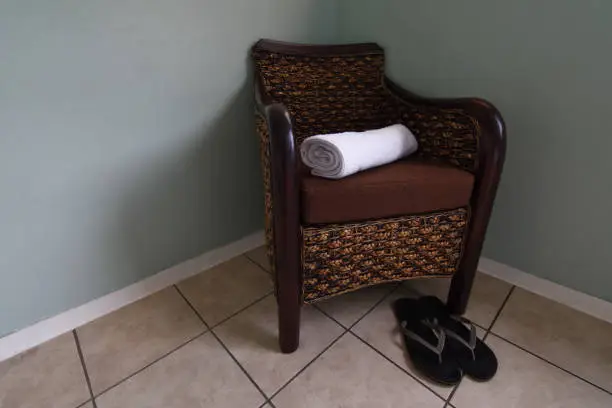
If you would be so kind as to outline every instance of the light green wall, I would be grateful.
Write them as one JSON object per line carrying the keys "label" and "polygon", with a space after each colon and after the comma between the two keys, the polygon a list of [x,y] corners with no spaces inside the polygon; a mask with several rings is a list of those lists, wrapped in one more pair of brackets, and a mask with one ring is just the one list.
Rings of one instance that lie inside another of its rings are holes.
{"label": "light green wall", "polygon": [[497,2],[482,0],[291,0],[105,0],[3,0],[0,7],[0,336],[135,282],[165,268],[261,228],[261,191],[256,140],[253,136],[247,62],[247,48],[259,37],[311,42],[377,41],[387,48],[390,75],[415,91],[438,96],[477,95],[491,99],[503,113],[509,126],[509,148],[507,164],[485,250],[487,257],[612,301],[612,224],[606,212],[612,205],[612,160],[607,159],[612,146],[608,121],[612,106],[608,94],[612,86],[612,25],[612,3],[593,0],[556,0]]}
{"label": "light green wall", "polygon": [[343,0],[340,12],[342,36],[345,41],[377,41],[387,49],[390,75],[415,91],[434,96],[478,95],[489,99],[497,105],[506,119],[508,127],[508,155],[502,184],[485,248],[485,256],[528,272],[593,295],[612,301],[612,221],[609,214],[612,207],[612,129],[610,122],[612,111],[612,2],[597,0],[517,0],[504,2],[485,0],[377,0]]}
{"label": "light green wall", "polygon": [[247,50],[259,37],[281,38],[290,41],[329,41],[336,36],[336,3],[323,0],[54,0],[2,0],[0,10],[0,336],[110,292],[201,253],[262,228],[262,202],[257,144],[252,127],[251,93],[248,83]]}

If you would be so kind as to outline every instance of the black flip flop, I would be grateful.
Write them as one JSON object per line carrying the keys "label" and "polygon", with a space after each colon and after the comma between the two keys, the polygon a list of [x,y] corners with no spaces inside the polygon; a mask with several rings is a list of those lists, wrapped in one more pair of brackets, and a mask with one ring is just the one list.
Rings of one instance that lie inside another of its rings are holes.
{"label": "black flip flop", "polygon": [[475,326],[468,320],[464,318],[451,315],[443,302],[437,298],[432,296],[428,296],[419,299],[421,307],[438,319],[438,323],[446,334],[449,351],[454,357],[465,374],[469,376],[474,380],[483,382],[489,380],[496,374],[498,367],[498,361],[493,351],[481,340],[477,338]]}
{"label": "black flip flop", "polygon": [[462,372],[456,359],[449,355],[449,349],[446,345],[447,334],[438,325],[434,317],[427,317],[420,308],[417,299],[402,298],[395,301],[393,307],[396,316],[400,324],[400,329],[403,335],[405,345],[414,367],[426,377],[438,383],[449,386],[458,384],[462,377]]}

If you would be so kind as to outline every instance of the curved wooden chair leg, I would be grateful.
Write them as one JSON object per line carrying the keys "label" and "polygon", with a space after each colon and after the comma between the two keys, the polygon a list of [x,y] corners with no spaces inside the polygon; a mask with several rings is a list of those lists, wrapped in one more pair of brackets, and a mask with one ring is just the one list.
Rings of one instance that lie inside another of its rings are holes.
{"label": "curved wooden chair leg", "polygon": [[458,315],[463,315],[466,311],[476,272],[483,244],[486,227],[490,210],[486,213],[486,218],[477,208],[473,215],[472,224],[468,233],[464,253],[458,269],[452,279],[447,301],[447,306],[452,313]]}
{"label": "curved wooden chair leg", "polygon": [[298,240],[294,239],[293,245],[287,245],[288,240],[277,242],[276,249],[277,258],[275,271],[276,275],[276,294],[278,310],[279,345],[282,353],[292,353],[299,347],[300,325],[300,320],[302,300],[302,287],[300,266],[299,261],[300,257]]}
{"label": "curved wooden chair leg", "polygon": [[283,257],[281,254],[279,261],[278,266],[281,267],[276,269],[276,290],[278,310],[279,338],[280,348],[283,353],[292,353],[299,347],[300,325],[301,303],[301,283],[299,277],[299,272],[295,267],[291,267],[290,259],[286,258],[287,253],[292,253],[288,248]]}
{"label": "curved wooden chair leg", "polygon": [[466,311],[472,287],[475,274],[475,267],[472,271],[462,270],[458,271],[452,279],[447,301],[447,305],[451,313],[457,315],[463,315]]}
{"label": "curved wooden chair leg", "polygon": [[300,306],[292,302],[291,304],[283,303],[282,299],[279,297],[278,306],[279,336],[279,343],[281,351],[286,354],[295,352],[299,345],[300,327]]}

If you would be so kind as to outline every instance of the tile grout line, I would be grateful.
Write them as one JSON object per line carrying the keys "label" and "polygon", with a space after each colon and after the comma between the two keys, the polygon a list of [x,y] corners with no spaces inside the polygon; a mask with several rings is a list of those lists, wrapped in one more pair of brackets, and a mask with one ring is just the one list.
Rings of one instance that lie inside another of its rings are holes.
{"label": "tile grout line", "polygon": [[[494,326],[517,286],[513,285],[489,327],[483,339],[483,341],[487,339],[490,334],[512,345],[538,359],[580,380],[612,396],[612,392],[578,375],[535,353],[522,346],[511,341],[493,332],[492,330]],[[450,403],[451,398],[454,394],[454,390],[447,402]]]}
{"label": "tile grout line", "polygon": [[[138,374],[177,351],[199,338],[210,331],[209,327],[204,323],[204,327],[202,332],[196,335],[155,359],[141,368],[108,387],[97,394],[94,394],[94,400],[114,388]],[[177,291],[176,285],[173,285]],[[184,298],[179,291],[180,296]]]}
{"label": "tile grout line", "polygon": [[[233,313],[227,317],[211,326],[205,323],[206,327],[210,330],[214,329],[241,313],[252,306],[263,300],[274,293],[273,290],[268,292],[264,295],[258,298],[254,301],[250,303],[246,306]],[[180,291],[177,287],[183,298],[185,298]],[[203,319],[199,316],[198,312],[198,316],[202,321]]]}
{"label": "tile grout line", "polygon": [[262,404],[259,408],[264,408],[268,406],[272,408],[276,408],[276,407],[271,400],[269,401],[267,401]]}
{"label": "tile grout line", "polygon": [[263,405],[271,402],[266,394],[252,377],[247,371],[240,363],[234,355],[213,330],[210,330],[211,334],[214,336],[217,341],[223,348],[234,362],[251,382],[260,393],[264,400]]}
{"label": "tile grout line", "polygon": [[390,289],[389,292],[385,293],[383,297],[377,301],[376,301],[374,305],[369,308],[366,312],[353,323],[347,326],[342,323],[329,314],[323,309],[319,307],[316,303],[310,305],[319,311],[339,325],[344,329],[349,330],[358,323],[368,314],[381,303],[390,295],[396,291],[400,287],[398,286]]}
{"label": "tile grout line", "polygon": [[444,402],[447,402],[447,399],[440,395],[427,384],[413,374],[405,368],[401,366],[392,360],[379,350],[362,338],[357,334],[351,330],[349,330],[350,334],[351,334],[382,357],[390,363],[424,387],[435,395],[439,398]]}
{"label": "tile grout line", "polygon": [[[346,328],[335,319],[325,313],[315,306],[315,309],[319,311],[327,317],[339,325],[339,326],[345,330],[335,339],[303,367],[275,392],[273,394],[270,398],[270,402],[293,381],[322,355],[341,339],[345,334],[350,332],[350,329]],[[350,327],[352,327],[358,323],[381,303],[389,296],[396,291],[400,287],[398,285],[386,294],[363,314],[359,319],[353,323]]]}
{"label": "tile grout line", "polygon": [[487,329],[485,335],[481,341],[485,341],[501,314],[506,305],[511,297],[516,287],[516,286],[513,285],[510,289],[504,300],[501,305]]}
{"label": "tile grout line", "polygon": [[394,293],[402,290],[402,288],[410,292],[417,295],[422,296],[422,294],[402,286],[402,283],[400,283],[386,295],[378,302],[374,306],[352,325],[350,327],[348,331],[354,336],[381,356],[386,360],[423,386],[438,397],[443,401],[446,402],[446,399],[440,395],[420,379],[398,364],[392,360],[383,353],[377,349],[372,345],[362,338],[352,330],[362,319],[377,307],[385,300]]}
{"label": "tile grout line", "polygon": [[252,263],[258,267],[263,271],[269,276],[273,276],[272,272],[267,269],[249,256],[246,253],[241,254]]}
{"label": "tile grout line", "polygon": [[311,306],[321,313],[325,315],[325,316],[333,321],[345,330],[349,330],[347,327],[332,316],[326,312],[318,306],[316,304],[312,304]]}
{"label": "tile grout line", "polygon": [[[269,403],[273,407],[272,402],[267,398],[263,392],[250,376],[238,362],[212,330],[238,314],[273,294],[273,289],[264,295],[211,327],[204,321],[200,315],[180,291],[176,285],[172,285],[204,325],[204,330],[193,337],[184,342],[132,373],[98,393],[94,394],[84,360],[76,331],[76,329],[72,330],[77,347],[77,349],[86,380],[91,399],[91,401],[85,401],[76,408],[80,408],[91,402],[94,408],[97,408],[96,399],[97,398],[121,384],[187,345],[196,340],[205,334],[210,332],[230,355],[256,387],[263,395],[265,399],[262,407]],[[250,258],[245,255],[245,257],[251,261]]]}
{"label": "tile grout line", "polygon": [[[497,321],[503,310],[508,302],[516,287],[513,285],[508,292],[487,329],[485,329],[485,334],[482,339],[483,343],[487,339],[490,333],[492,328]],[[446,404],[444,408],[452,407],[451,401],[463,381],[460,381],[453,389],[450,394],[446,400]],[[484,329],[485,327],[479,326],[480,327]]]}
{"label": "tile grout line", "polygon": [[276,391],[274,392],[270,398],[270,402],[282,391],[300,375],[311,365],[322,355],[341,339],[350,330],[344,329],[342,333],[337,337],[328,345],[312,359],[307,363],[284,384]]}
{"label": "tile grout line", "polygon": [[[75,328],[72,332],[74,340],[76,345],[77,351],[82,367],[88,390],[90,395],[91,401],[93,408],[97,408],[97,405],[94,396],[89,375],[87,369],[79,339]],[[87,402],[80,404],[83,405],[87,403]]]}
{"label": "tile grout line", "polygon": [[294,375],[284,384],[270,397],[270,402],[274,398],[301,374],[320,357],[343,337],[347,333],[351,333],[350,329],[358,323],[373,310],[400,287],[400,285],[398,285],[391,290],[372,306],[358,319],[351,325],[347,328],[335,319],[314,305],[317,310],[345,330],[311,360]]}
{"label": "tile grout line", "polygon": [[402,287],[400,282],[400,284],[398,284],[386,294],[363,314],[363,315],[347,328],[348,332],[349,331],[355,326],[359,323],[376,308],[381,304],[390,296],[397,291]]}
{"label": "tile grout line", "polygon": [[[381,304],[389,297],[393,294],[398,291],[402,288],[402,284],[398,283],[387,293],[380,299],[376,302],[360,317],[353,323],[347,327],[346,326],[347,331],[350,331],[368,315]],[[328,315],[331,319],[335,321],[343,327],[345,327],[332,317]],[[328,314],[322,311],[323,313]]]}
{"label": "tile grout line", "polygon": [[97,394],[93,397],[97,398],[128,380],[152,366],[167,357],[206,334],[209,330],[205,328],[201,333],[200,333],[191,338],[147,364],[141,368],[134,372],[112,385],[103,390]]}
{"label": "tile grout line", "polygon": [[[234,355],[218,336],[206,322],[201,315],[195,308],[192,304],[180,290],[177,285],[173,285],[175,289],[197,316],[201,321],[208,329],[208,330],[222,347],[228,354],[234,362],[251,382],[264,398],[264,402],[262,406],[266,403],[270,403],[270,399],[255,381],[252,377],[240,363]],[[268,296],[269,295],[265,295],[262,299]],[[258,302],[254,302],[254,304]]]}
{"label": "tile grout line", "polygon": [[444,408],[448,408],[452,407],[451,402],[451,400],[454,396],[457,391],[463,380],[463,377],[462,379],[458,384],[453,387],[453,389],[446,400],[445,399],[445,403]]}
{"label": "tile grout line", "polygon": [[[271,270],[269,270],[263,265],[262,265],[250,256],[249,257],[248,252],[241,254],[252,263],[256,266],[258,267],[274,280],[274,276]],[[275,406],[271,400],[271,399],[263,403],[260,408],[262,408],[268,405],[272,408],[275,408]],[[273,291],[269,293],[265,297],[269,295],[274,293],[274,289]],[[215,325],[215,328],[216,327],[223,322],[218,323],[220,324]],[[226,319],[227,320],[230,318]]]}
{"label": "tile grout line", "polygon": [[[444,408],[452,407],[450,402],[461,383],[454,386],[453,389],[447,398],[443,397],[434,390],[427,384],[404,368],[399,365],[358,335],[351,329],[359,322],[357,322],[351,326],[349,330],[351,334],[352,334],[365,344],[371,348],[381,356],[433,393],[445,402]],[[503,308],[507,302],[514,289],[514,285],[509,291],[501,305],[492,322],[488,330],[477,324],[475,325],[486,331],[483,341],[488,334],[490,329],[500,315]],[[408,288],[404,288],[409,292],[418,296],[424,296],[423,294],[415,290]],[[402,286],[400,283],[398,286],[385,296],[385,298],[398,290],[401,290]],[[328,316],[333,319],[329,314]]]}
{"label": "tile grout line", "polygon": [[584,378],[579,375],[574,373],[539,355],[518,344],[503,337],[493,332],[489,333],[495,337],[504,341],[521,350],[542,361],[582,381],[612,396],[612,391],[604,388]]}

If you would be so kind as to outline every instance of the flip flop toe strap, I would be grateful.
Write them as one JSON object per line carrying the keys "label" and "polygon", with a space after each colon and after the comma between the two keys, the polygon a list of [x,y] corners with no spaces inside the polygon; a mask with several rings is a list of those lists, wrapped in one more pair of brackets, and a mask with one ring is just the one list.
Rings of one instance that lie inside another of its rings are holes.
{"label": "flip flop toe strap", "polygon": [[445,346],[446,340],[446,334],[440,327],[436,322],[432,323],[428,321],[422,321],[422,323],[430,328],[438,340],[438,344],[435,346],[417,334],[407,328],[407,322],[402,320],[401,325],[401,329],[404,334],[413,340],[417,342],[436,354],[440,364],[442,361],[442,352]]}
{"label": "flip flop toe strap", "polygon": [[445,334],[456,340],[463,345],[467,347],[470,351],[474,360],[475,360],[475,350],[477,343],[477,335],[476,328],[472,322],[462,317],[458,316],[451,316],[452,319],[467,326],[470,331],[469,337],[468,341],[455,332],[447,328],[443,328]]}

